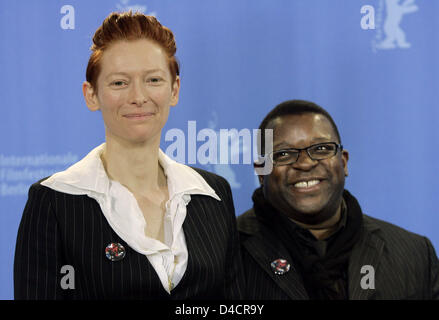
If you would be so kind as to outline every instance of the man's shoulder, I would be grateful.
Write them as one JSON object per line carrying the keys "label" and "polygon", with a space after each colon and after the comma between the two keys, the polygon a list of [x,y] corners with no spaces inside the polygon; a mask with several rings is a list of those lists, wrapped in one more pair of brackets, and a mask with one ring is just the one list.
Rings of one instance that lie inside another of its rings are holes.
{"label": "man's shoulder", "polygon": [[[407,230],[392,223],[363,214],[364,224],[366,231],[375,233],[386,242],[412,245],[414,246],[419,245],[425,246],[425,237],[423,236]],[[237,217],[237,224],[239,232],[243,234],[250,235],[255,234],[261,227],[253,208],[251,208]]]}
{"label": "man's shoulder", "polygon": [[398,246],[415,246],[420,245],[425,246],[425,242],[426,238],[419,234],[415,233],[389,222],[363,214],[364,222],[364,226],[366,230],[371,231],[377,231],[378,236],[380,237],[388,243],[394,244]]}
{"label": "man's shoulder", "polygon": [[250,235],[256,232],[259,228],[259,222],[256,216],[253,208],[251,208],[243,213],[237,217],[237,221],[238,231],[241,233]]}

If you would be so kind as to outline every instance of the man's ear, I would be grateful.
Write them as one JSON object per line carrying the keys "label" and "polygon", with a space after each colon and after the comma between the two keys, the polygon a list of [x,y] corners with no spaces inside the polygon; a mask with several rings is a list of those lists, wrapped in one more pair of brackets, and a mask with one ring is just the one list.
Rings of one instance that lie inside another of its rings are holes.
{"label": "man's ear", "polygon": [[100,109],[100,107],[98,101],[97,96],[94,89],[91,84],[87,81],[85,81],[82,86],[82,89],[85,100],[87,106],[90,111],[96,111]]}
{"label": "man's ear", "polygon": [[171,102],[171,106],[175,106],[178,102],[179,98],[180,84],[180,80],[179,76],[176,76],[176,78],[172,86],[172,93]]}
{"label": "man's ear", "polygon": [[348,174],[348,168],[347,164],[349,159],[349,152],[347,150],[343,150],[342,153],[342,159],[344,170],[345,175],[347,178]]}
{"label": "man's ear", "polygon": [[[255,170],[259,168],[265,167],[264,166],[264,164],[259,164],[261,163],[254,162],[253,165]],[[263,185],[264,175],[258,175],[258,179],[261,186]]]}

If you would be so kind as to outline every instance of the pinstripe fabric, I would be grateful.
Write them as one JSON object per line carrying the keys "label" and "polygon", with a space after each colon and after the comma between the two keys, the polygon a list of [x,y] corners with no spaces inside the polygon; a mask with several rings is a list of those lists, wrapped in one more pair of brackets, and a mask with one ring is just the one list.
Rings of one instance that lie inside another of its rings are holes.
{"label": "pinstripe fabric", "polygon": [[[15,299],[241,299],[243,295],[244,279],[234,208],[230,187],[225,179],[202,170],[196,169],[216,192],[223,201],[217,201],[211,197],[200,195],[191,195],[191,200],[187,207],[187,215],[183,226],[189,254],[187,269],[182,279],[170,295],[164,290],[158,276],[146,257],[131,249],[110,227],[95,200],[83,195],[72,195],[58,192],[36,183],[30,188],[28,201],[25,208],[18,232],[14,265],[14,277]],[[111,242],[121,243],[126,249],[126,258],[113,263],[105,257],[104,248]],[[75,289],[63,290],[60,285],[63,276],[60,272],[62,265],[72,265],[75,271]]]}
{"label": "pinstripe fabric", "polygon": [[[363,235],[353,249],[349,263],[348,272],[349,300],[381,299],[439,299],[439,263],[431,242],[426,238],[410,232],[389,223],[363,215],[364,227]],[[246,298],[251,299],[276,300],[294,300],[309,299],[300,276],[294,268],[294,263],[285,247],[277,236],[259,222],[252,209],[238,217],[238,227],[241,239],[243,262],[247,277]],[[360,273],[363,265],[372,265],[375,271],[375,289],[361,289],[361,280],[367,273]],[[280,258],[285,258],[292,264],[289,272],[283,275],[275,275],[270,266],[271,261]]]}

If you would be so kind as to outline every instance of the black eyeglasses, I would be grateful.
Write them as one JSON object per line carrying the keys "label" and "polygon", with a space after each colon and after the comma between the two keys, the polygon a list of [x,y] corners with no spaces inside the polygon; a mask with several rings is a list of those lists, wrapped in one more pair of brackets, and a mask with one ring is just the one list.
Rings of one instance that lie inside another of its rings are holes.
{"label": "black eyeglasses", "polygon": [[282,165],[287,165],[295,163],[298,159],[301,151],[305,150],[310,158],[313,160],[322,160],[331,158],[337,154],[338,150],[343,151],[343,146],[334,142],[329,142],[325,143],[321,143],[312,145],[306,148],[298,149],[300,148],[293,148],[285,149],[274,151],[266,155],[271,159],[273,165],[279,166]]}

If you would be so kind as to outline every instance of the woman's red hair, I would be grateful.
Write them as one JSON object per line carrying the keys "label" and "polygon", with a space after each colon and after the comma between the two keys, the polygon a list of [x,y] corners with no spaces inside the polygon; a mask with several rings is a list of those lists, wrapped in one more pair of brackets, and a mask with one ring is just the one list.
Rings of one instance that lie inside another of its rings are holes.
{"label": "woman's red hair", "polygon": [[93,38],[93,44],[91,47],[92,53],[89,59],[86,71],[86,79],[97,92],[97,80],[100,73],[100,63],[103,53],[110,45],[117,41],[125,41],[145,39],[154,41],[162,47],[167,55],[169,68],[173,83],[179,74],[179,66],[175,56],[177,50],[174,35],[170,29],[161,25],[159,21],[153,16],[148,16],[138,12],[134,13],[130,11],[122,13],[112,13],[105,19],[100,27],[96,31]]}

